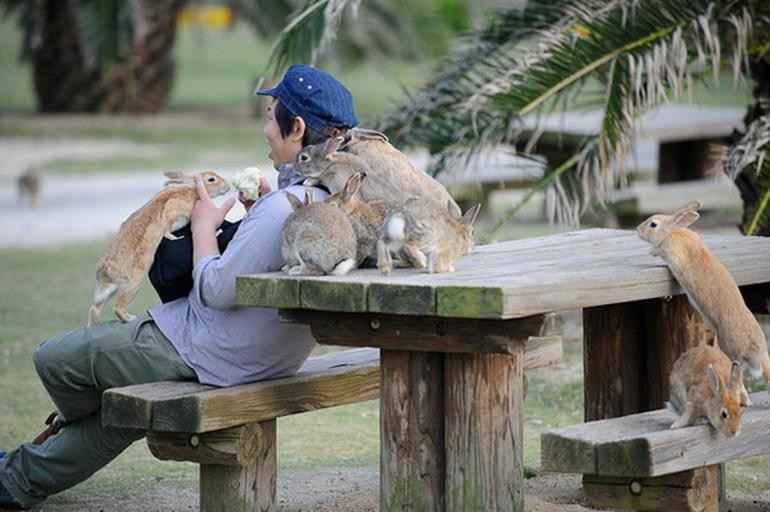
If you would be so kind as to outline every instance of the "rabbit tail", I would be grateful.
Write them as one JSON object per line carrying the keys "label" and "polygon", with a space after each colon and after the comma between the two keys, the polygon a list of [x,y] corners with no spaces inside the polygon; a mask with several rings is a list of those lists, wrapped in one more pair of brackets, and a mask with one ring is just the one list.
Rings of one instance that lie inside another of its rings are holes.
{"label": "rabbit tail", "polygon": [[331,272],[332,275],[343,275],[348,273],[351,269],[355,268],[355,259],[346,258],[335,265]]}
{"label": "rabbit tail", "polygon": [[118,286],[113,283],[105,285],[98,281],[92,303],[89,309],[88,326],[94,325],[100,321],[100,312],[103,304],[113,296],[117,290]]}
{"label": "rabbit tail", "polygon": [[404,218],[398,215],[394,215],[387,218],[383,230],[387,238],[390,240],[391,244],[400,246],[405,238],[405,222]]}

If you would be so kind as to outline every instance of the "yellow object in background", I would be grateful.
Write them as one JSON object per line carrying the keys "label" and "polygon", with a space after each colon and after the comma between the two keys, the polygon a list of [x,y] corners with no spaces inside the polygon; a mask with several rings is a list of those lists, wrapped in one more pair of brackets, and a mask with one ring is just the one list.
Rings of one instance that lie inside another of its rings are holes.
{"label": "yellow object in background", "polygon": [[199,6],[197,7],[185,7],[180,10],[178,16],[178,22],[180,26],[195,25],[211,28],[226,28],[232,25],[233,21],[233,16],[229,7],[225,6]]}

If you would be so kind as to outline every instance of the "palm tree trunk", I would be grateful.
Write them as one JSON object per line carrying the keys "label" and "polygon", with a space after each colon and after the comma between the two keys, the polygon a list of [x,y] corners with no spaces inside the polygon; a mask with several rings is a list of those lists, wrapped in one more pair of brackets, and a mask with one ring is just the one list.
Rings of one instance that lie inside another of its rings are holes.
{"label": "palm tree trunk", "polygon": [[107,68],[88,68],[73,12],[74,6],[72,0],[46,0],[41,7],[42,26],[39,41],[33,52],[34,84],[41,112],[121,112],[142,113],[157,112],[164,106],[173,85],[175,68],[173,54],[179,0],[141,0],[136,11],[136,37],[124,58]]}
{"label": "palm tree trunk", "polygon": [[[745,127],[750,125],[753,121],[761,117],[770,115],[770,53],[766,53],[763,58],[751,62],[750,69],[751,75],[755,85],[753,92],[754,104],[749,107],[744,120]],[[740,192],[743,202],[743,216],[740,228],[744,233],[749,224],[751,214],[755,211],[761,198],[755,171],[752,165],[743,169],[736,177],[735,182]],[[764,236],[770,236],[770,222],[760,222],[754,234]],[[734,134],[734,140],[739,140],[743,134],[739,133]]]}

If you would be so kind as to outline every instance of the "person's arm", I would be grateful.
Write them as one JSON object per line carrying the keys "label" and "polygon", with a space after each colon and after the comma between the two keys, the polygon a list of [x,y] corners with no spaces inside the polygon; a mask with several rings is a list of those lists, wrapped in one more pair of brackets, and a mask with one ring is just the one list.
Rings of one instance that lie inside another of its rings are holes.
{"label": "person's arm", "polygon": [[207,256],[215,256],[220,254],[216,236],[216,231],[224,220],[227,213],[233,206],[235,198],[229,198],[218,208],[209,195],[199,175],[194,176],[199,197],[194,206],[191,216],[191,228],[193,240],[193,266],[197,265],[200,260]]}

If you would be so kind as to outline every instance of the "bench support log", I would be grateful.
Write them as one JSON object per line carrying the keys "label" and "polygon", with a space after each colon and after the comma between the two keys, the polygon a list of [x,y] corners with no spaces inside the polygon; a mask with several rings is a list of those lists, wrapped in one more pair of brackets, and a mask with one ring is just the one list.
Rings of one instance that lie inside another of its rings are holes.
{"label": "bench support log", "polygon": [[713,466],[652,478],[628,478],[585,475],[583,479],[584,492],[594,507],[608,507],[629,509],[637,511],[687,511],[698,512],[718,509],[719,466]]}
{"label": "bench support log", "polygon": [[200,464],[200,511],[205,512],[237,512],[276,511],[276,419],[256,423],[202,434],[148,432],[147,438],[148,446],[155,457],[162,460],[192,461]]}
{"label": "bench support log", "polygon": [[[667,300],[657,299],[584,309],[583,319],[584,337],[584,371],[586,383],[584,393],[585,421],[611,418],[661,408],[668,398],[668,378],[674,362],[680,354],[694,346],[713,341],[714,335],[697,312],[690,306],[685,295],[677,295]],[[693,488],[669,488],[667,499],[678,492],[683,495],[679,499],[686,501],[692,493],[711,496],[711,490],[696,488],[710,484],[711,480],[695,478],[694,471],[681,474],[692,473]],[[617,504],[611,505],[607,499],[595,506],[611,506],[618,508],[629,508],[619,495]],[[660,509],[645,508],[637,510],[673,510],[668,503],[662,503]],[[717,499],[701,510],[718,510]],[[584,476],[584,489],[591,482]],[[719,466],[711,466],[712,470],[718,473]]]}

